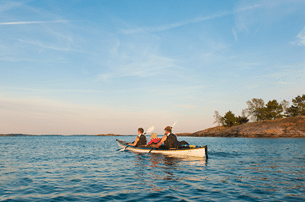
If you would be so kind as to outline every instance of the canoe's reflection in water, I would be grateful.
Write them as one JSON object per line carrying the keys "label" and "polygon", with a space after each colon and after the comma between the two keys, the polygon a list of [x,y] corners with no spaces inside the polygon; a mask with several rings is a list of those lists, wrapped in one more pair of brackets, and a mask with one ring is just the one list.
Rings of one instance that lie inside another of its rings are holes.
{"label": "canoe's reflection in water", "polygon": [[170,186],[171,182],[179,181],[184,180],[193,180],[194,176],[190,178],[190,175],[185,173],[193,172],[189,170],[192,168],[197,169],[201,167],[205,167],[207,165],[207,161],[203,158],[189,157],[185,158],[168,156],[161,154],[155,154],[151,155],[143,154],[136,154],[134,173],[135,179],[140,185],[152,187],[151,189],[154,191],[159,191],[173,187]]}

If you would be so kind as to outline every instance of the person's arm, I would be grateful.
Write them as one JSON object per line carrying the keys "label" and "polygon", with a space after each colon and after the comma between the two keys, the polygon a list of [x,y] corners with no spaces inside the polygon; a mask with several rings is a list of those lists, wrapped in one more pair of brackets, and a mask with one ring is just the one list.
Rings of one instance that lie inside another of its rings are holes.
{"label": "person's arm", "polygon": [[128,144],[131,146],[136,146],[139,140],[139,137],[137,136],[133,144]]}
{"label": "person's arm", "polygon": [[152,144],[153,140],[149,140],[151,141],[144,146],[147,146],[149,145]]}
{"label": "person's arm", "polygon": [[166,142],[167,136],[168,135],[164,135],[161,140],[156,146],[156,148],[160,147],[165,140]]}

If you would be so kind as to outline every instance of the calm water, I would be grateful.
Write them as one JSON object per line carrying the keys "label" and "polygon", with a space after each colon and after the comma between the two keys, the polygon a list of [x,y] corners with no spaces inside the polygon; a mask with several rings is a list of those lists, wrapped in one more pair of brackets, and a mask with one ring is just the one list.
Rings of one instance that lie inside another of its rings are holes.
{"label": "calm water", "polygon": [[[47,136],[29,137],[0,137],[0,201],[138,201],[142,200],[149,201],[260,201],[305,201],[305,139],[259,139],[237,138],[178,138],[187,140],[190,144],[208,145],[209,159],[206,161],[202,159],[182,159],[153,154],[137,154],[129,152],[116,151],[119,147],[115,141],[116,137],[74,136]],[[136,137],[119,137],[130,142]]]}

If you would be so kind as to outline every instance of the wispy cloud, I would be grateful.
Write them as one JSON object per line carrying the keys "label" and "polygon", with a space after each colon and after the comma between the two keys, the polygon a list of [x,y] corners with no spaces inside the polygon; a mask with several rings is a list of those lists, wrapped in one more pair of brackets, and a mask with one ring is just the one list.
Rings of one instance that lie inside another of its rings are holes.
{"label": "wispy cloud", "polygon": [[91,54],[95,54],[90,52],[89,52],[75,49],[71,48],[69,44],[68,43],[67,47],[61,47],[50,45],[46,45],[39,41],[31,41],[20,39],[19,40],[19,41],[24,43],[29,44],[43,48],[50,49],[54,50],[67,52],[71,51],[75,52]]}
{"label": "wispy cloud", "polygon": [[232,33],[234,37],[235,41],[239,40],[238,39],[237,33],[233,27],[232,29]]}
{"label": "wispy cloud", "polygon": [[211,51],[207,53],[203,53],[199,56],[200,60],[204,61],[207,65],[207,63],[212,63],[222,61],[228,61],[236,58],[238,57],[234,55],[232,56],[227,56],[221,55],[217,53],[217,50],[212,50],[214,51]]}
{"label": "wispy cloud", "polygon": [[34,24],[40,24],[55,23],[67,23],[70,21],[64,20],[56,20],[52,21],[26,21],[10,22],[0,22],[0,25],[19,25]]}
{"label": "wispy cloud", "polygon": [[237,9],[234,13],[242,12],[245,11],[254,9],[262,6],[262,4],[255,4],[253,5],[247,6]]}
{"label": "wispy cloud", "polygon": [[21,3],[11,2],[9,3],[5,3],[0,6],[0,13],[11,9],[15,7],[20,6],[23,4]]}
{"label": "wispy cloud", "polygon": [[125,34],[132,34],[144,32],[159,32],[168,30],[183,26],[190,24],[202,22],[203,21],[221,17],[230,14],[226,12],[225,13],[215,14],[210,16],[194,18],[194,19],[184,21],[170,24],[154,27],[147,27],[131,29],[124,29],[120,31]]}
{"label": "wispy cloud", "polygon": [[106,73],[104,74],[100,74],[98,75],[96,80],[94,81],[98,81],[109,82],[112,78],[116,77],[120,77],[114,73]]}
{"label": "wispy cloud", "polygon": [[6,90],[29,91],[46,92],[59,92],[70,93],[68,92],[75,93],[104,93],[105,91],[100,90],[82,89],[49,89],[33,88],[29,88],[15,87],[1,86],[1,88],[3,91]]}
{"label": "wispy cloud", "polygon": [[241,66],[241,69],[251,69],[256,68],[263,65],[263,63],[250,63],[244,62],[238,65]]}
{"label": "wispy cloud", "polygon": [[297,45],[301,46],[305,46],[305,28],[303,28],[303,30],[297,35],[298,41],[297,40]]}
{"label": "wispy cloud", "polygon": [[[108,73],[98,75],[97,79],[103,81],[108,81],[113,78],[128,77],[148,77],[158,75],[164,73],[164,70],[171,68],[178,68],[178,66],[174,64],[175,60],[169,58],[152,55],[151,55],[147,58],[142,60],[138,60],[130,58],[124,63],[119,62],[111,68],[115,70]],[[127,61],[130,60],[132,61]]]}
{"label": "wispy cloud", "polygon": [[192,19],[174,23],[160,26],[152,27],[146,27],[130,29],[122,29],[121,32],[125,34],[132,34],[144,32],[160,32],[176,28],[190,24],[199,23],[207,20],[211,20],[216,18],[220,18],[226,16],[236,14],[240,12],[246,12],[244,11],[255,9],[261,6],[260,4],[256,4],[254,5],[245,7],[229,12],[221,12],[211,15],[203,17],[199,17]]}
{"label": "wispy cloud", "polygon": [[114,78],[129,77],[149,77],[161,74],[172,69],[182,68],[178,65],[176,60],[159,54],[155,43],[153,46],[152,44],[144,45],[138,42],[121,42],[117,41],[114,46],[110,48],[107,64],[109,71],[98,75],[97,78],[98,81],[109,81]]}
{"label": "wispy cloud", "polygon": [[8,47],[3,45],[0,45],[0,57],[6,56],[10,56],[13,55],[13,51]]}

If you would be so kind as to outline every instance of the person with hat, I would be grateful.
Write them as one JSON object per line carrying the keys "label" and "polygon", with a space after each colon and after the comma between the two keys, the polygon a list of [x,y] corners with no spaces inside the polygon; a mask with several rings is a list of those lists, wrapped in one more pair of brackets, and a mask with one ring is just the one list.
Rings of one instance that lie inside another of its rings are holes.
{"label": "person with hat", "polygon": [[136,146],[134,147],[142,146],[146,145],[147,141],[147,139],[145,135],[144,134],[144,129],[142,128],[138,128],[138,135],[135,140],[134,142],[129,144],[131,146]]}
{"label": "person with hat", "polygon": [[156,133],[152,133],[150,137],[151,139],[149,143],[145,145],[145,147],[149,147],[150,145],[160,143],[158,142],[162,139],[160,137],[159,139]]}
{"label": "person with hat", "polygon": [[165,130],[165,133],[161,140],[158,144],[153,147],[157,148],[160,147],[163,142],[164,144],[164,146],[168,149],[175,148],[175,150],[178,146],[177,138],[175,134],[173,133],[172,132],[172,128],[171,126],[167,126],[164,130]]}

